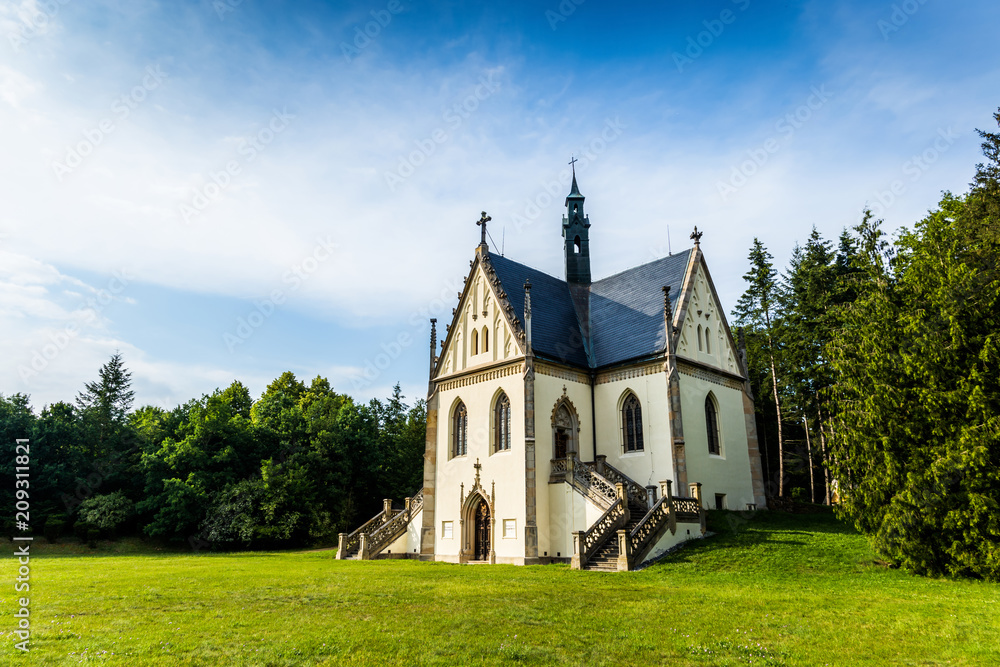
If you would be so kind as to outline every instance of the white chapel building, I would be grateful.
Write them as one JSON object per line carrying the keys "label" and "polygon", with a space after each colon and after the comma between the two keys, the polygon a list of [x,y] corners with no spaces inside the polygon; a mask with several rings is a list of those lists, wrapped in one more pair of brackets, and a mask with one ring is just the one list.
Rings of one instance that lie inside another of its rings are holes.
{"label": "white chapel building", "polygon": [[744,349],[734,340],[700,248],[697,229],[692,248],[593,282],[590,269],[589,221],[574,173],[562,226],[565,275],[560,279],[489,251],[484,227],[457,307],[439,348],[432,320],[424,489],[397,510],[387,501],[384,511],[353,533],[342,535],[338,558],[413,557],[459,563],[472,562],[532,564],[564,561],[583,569],[629,570],[704,532],[704,509],[756,509],[766,505]]}

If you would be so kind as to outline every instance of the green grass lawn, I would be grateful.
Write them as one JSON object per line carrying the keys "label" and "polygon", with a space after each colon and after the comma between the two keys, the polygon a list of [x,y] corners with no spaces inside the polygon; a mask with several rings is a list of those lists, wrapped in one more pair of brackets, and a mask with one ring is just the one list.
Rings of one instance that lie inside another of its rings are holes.
{"label": "green grass lawn", "polygon": [[571,571],[567,566],[463,566],[407,561],[337,562],[332,551],[224,554],[157,553],[135,543],[102,546],[96,553],[76,545],[36,545],[31,572],[32,643],[29,657],[13,649],[14,557],[3,559],[0,661],[6,664],[70,664],[105,661],[114,664],[327,665],[745,665],[901,664],[1000,665],[1000,586],[971,581],[929,580],[879,566],[863,539],[828,515],[759,514],[733,527],[732,515],[713,515],[710,527],[719,535],[692,544],[642,572],[609,574]]}

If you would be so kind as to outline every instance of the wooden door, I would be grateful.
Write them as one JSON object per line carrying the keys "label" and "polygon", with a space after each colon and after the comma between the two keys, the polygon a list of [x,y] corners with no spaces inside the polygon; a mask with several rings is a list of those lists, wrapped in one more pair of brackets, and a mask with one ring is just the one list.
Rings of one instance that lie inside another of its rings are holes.
{"label": "wooden door", "polygon": [[555,444],[554,459],[562,459],[566,458],[568,451],[568,433],[563,429],[560,428],[556,430],[555,439]]}
{"label": "wooden door", "polygon": [[485,500],[481,500],[475,512],[474,556],[475,560],[488,560],[491,547],[490,522],[490,511],[488,505]]}

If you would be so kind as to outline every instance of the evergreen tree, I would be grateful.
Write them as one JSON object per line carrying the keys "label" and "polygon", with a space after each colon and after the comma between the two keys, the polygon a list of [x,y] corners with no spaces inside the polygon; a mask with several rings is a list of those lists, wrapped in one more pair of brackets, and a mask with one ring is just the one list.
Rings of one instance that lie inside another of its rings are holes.
{"label": "evergreen tree", "polygon": [[935,574],[967,574],[1000,581],[1000,419],[1000,228],[999,135],[983,132],[987,166],[979,165],[970,194],[960,198],[946,192],[939,206],[911,230],[904,230],[893,249],[869,214],[858,228],[856,266],[861,271],[856,300],[844,309],[843,324],[830,347],[837,378],[834,390],[837,412],[833,443],[836,476],[841,484],[842,512],[863,532],[871,536],[875,548],[888,560],[914,571]]}
{"label": "evergreen tree", "polygon": [[760,347],[768,362],[777,428],[779,470],[778,495],[783,498],[785,492],[785,460],[782,418],[782,404],[779,388],[776,357],[775,319],[778,293],[777,272],[773,267],[772,257],[757,237],[749,253],[750,270],[743,277],[749,286],[738,302],[734,314],[735,322],[746,329],[749,336],[761,338]]}
{"label": "evergreen tree", "polygon": [[98,381],[86,383],[84,391],[78,394],[76,402],[87,433],[90,455],[93,460],[120,450],[127,425],[127,416],[134,398],[134,392],[131,388],[131,372],[126,369],[120,353],[116,351],[109,361],[100,368]]}
{"label": "evergreen tree", "polygon": [[[819,425],[821,397],[832,382],[832,371],[825,356],[825,349],[831,338],[834,322],[831,308],[835,293],[836,277],[832,244],[823,239],[814,226],[804,248],[796,246],[783,281],[780,297],[782,325],[780,331],[786,383],[790,389],[789,406],[797,414],[805,429],[806,448],[805,457],[808,467],[811,499],[815,497],[810,422]],[[824,457],[822,464],[827,465]]]}

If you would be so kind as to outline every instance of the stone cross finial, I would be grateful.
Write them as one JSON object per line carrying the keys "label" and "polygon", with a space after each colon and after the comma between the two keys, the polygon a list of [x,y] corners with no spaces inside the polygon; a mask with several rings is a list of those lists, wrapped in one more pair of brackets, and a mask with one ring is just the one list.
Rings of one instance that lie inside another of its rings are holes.
{"label": "stone cross finial", "polygon": [[477,221],[477,226],[481,226],[481,245],[486,245],[487,223],[493,219],[483,210],[480,221]]}
{"label": "stone cross finial", "polygon": [[475,483],[476,487],[480,487],[480,473],[482,466],[479,461],[478,456],[475,464],[473,465],[476,470],[475,479]]}
{"label": "stone cross finial", "polygon": [[703,232],[699,232],[696,225],[693,232],[689,237],[694,240],[696,246],[700,246],[700,240],[703,236]]}

